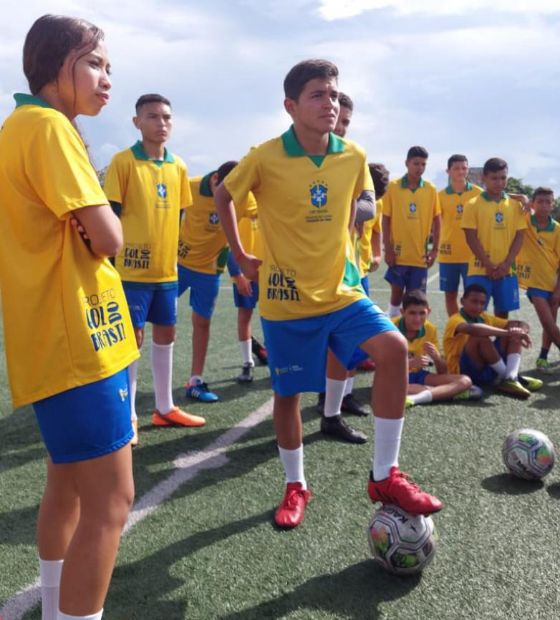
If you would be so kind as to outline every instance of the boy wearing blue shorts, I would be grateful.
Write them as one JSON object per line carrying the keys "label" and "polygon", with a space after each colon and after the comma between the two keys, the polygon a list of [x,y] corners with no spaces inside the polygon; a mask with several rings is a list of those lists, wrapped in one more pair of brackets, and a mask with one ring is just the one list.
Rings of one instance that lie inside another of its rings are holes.
{"label": "boy wearing blue shorts", "polygon": [[[377,307],[365,296],[354,260],[350,236],[357,199],[363,191],[372,189],[364,151],[356,145],[333,134],[339,110],[337,78],[338,70],[332,63],[322,60],[302,61],[291,69],[284,82],[285,95],[284,106],[294,123],[287,132],[252,149],[216,191],[215,200],[232,251],[246,277],[260,283],[260,308],[274,392],[274,423],[287,484],[284,497],[275,514],[275,522],[280,527],[296,527],[301,523],[310,495],[304,476],[300,392],[320,391],[325,381],[327,347],[331,348],[343,364],[348,364],[358,346],[378,364],[372,399],[375,418],[375,457],[368,492],[372,500],[398,504],[410,512],[428,514],[442,508],[441,501],[417,489],[397,468],[406,393],[406,345],[403,338]],[[239,205],[252,190],[257,200],[264,244],[263,261],[245,253],[239,239],[234,202]]]}
{"label": "boy wearing blue shorts", "polygon": [[[201,426],[205,424],[204,418],[182,411],[173,403],[172,386],[173,350],[177,317],[177,285],[176,242],[178,238],[180,212],[192,202],[186,166],[179,157],[170,153],[164,146],[172,130],[172,112],[169,100],[156,93],[140,96],[136,104],[136,116],[132,119],[143,138],[130,148],[115,155],[106,173],[104,189],[114,211],[121,218],[125,246],[115,258],[115,265],[122,279],[139,349],[143,343],[145,322],[152,322],[151,363],[156,409],[152,417],[152,424],[159,427],[172,426]],[[135,401],[137,387],[138,361],[129,366],[132,418],[135,432],[134,445],[138,443]]]}
{"label": "boy wearing blue shorts", "polygon": [[522,398],[528,398],[532,392],[542,388],[542,381],[519,375],[522,348],[528,348],[531,344],[528,324],[522,321],[512,321],[488,314],[484,311],[487,304],[486,288],[479,284],[472,284],[467,286],[461,301],[462,309],[449,319],[444,332],[443,345],[448,368],[451,373],[461,373],[470,377],[474,385],[480,387],[494,384],[498,390]]}
{"label": "boy wearing blue shorts", "polygon": [[[392,181],[383,200],[383,220],[382,227],[385,250],[385,261],[388,267],[385,278],[391,284],[391,297],[387,312],[388,316],[392,318],[400,315],[400,307],[404,292],[408,290],[426,290],[428,270],[437,258],[440,238],[441,222],[441,210],[437,191],[434,185],[423,178],[428,158],[428,150],[418,145],[409,149],[405,163],[407,172],[402,178]],[[432,249],[428,251],[430,233],[433,239]]]}
{"label": "boy wearing blue shorts", "polygon": [[552,218],[551,213],[554,208],[554,195],[552,189],[540,186],[534,192],[530,206],[532,211],[526,214],[527,226],[518,260],[518,274],[520,286],[527,290],[527,295],[534,307],[543,329],[541,350],[536,365],[540,373],[549,374],[553,372],[549,365],[548,356],[551,343],[560,348],[560,331],[557,324],[557,316],[560,299],[560,281],[558,277],[560,266],[560,224]]}
{"label": "boy wearing blue shorts", "polygon": [[527,223],[520,203],[505,193],[508,175],[508,167],[506,162],[499,158],[491,158],[484,164],[482,177],[486,190],[466,204],[461,224],[461,228],[465,231],[467,243],[472,253],[470,257],[466,284],[479,284],[485,288],[487,295],[487,303],[493,298],[495,315],[501,318],[507,318],[510,311],[519,309],[519,294],[515,260],[521,248]]}
{"label": "boy wearing blue shorts", "polygon": [[445,295],[447,314],[451,316],[459,312],[458,299],[458,290],[462,279],[464,287],[468,269],[468,264],[471,253],[466,241],[464,232],[461,227],[461,223],[465,206],[467,202],[476,197],[482,192],[481,188],[468,182],[467,177],[469,169],[467,156],[459,154],[454,154],[448,160],[447,172],[449,180],[448,186],[438,193],[442,215],[442,228],[438,260],[440,289]]}

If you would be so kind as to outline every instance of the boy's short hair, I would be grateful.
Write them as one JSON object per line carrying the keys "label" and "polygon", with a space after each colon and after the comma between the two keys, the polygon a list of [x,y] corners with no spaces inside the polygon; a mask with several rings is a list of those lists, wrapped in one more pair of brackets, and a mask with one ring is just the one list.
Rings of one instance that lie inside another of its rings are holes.
{"label": "boy's short hair", "polygon": [[409,306],[416,305],[423,306],[429,308],[429,303],[426,295],[422,290],[416,289],[418,290],[407,291],[403,297],[402,306],[405,311]]}
{"label": "boy's short hair", "polygon": [[338,69],[334,64],[329,61],[320,59],[311,59],[297,63],[287,74],[284,81],[284,90],[286,98],[297,101],[303,90],[307,82],[316,78],[334,78],[338,81]]}
{"label": "boy's short hair", "polygon": [[171,107],[170,101],[166,98],[158,94],[147,94],[140,96],[135,105],[136,113],[138,116],[139,110],[145,105],[152,103],[162,103]]}
{"label": "boy's short hair", "polygon": [[472,293],[481,293],[487,296],[487,292],[484,286],[483,286],[479,284],[469,284],[465,289],[463,294],[463,298],[469,297],[468,296]]}
{"label": "boy's short hair", "polygon": [[506,161],[500,158],[495,157],[490,159],[485,162],[483,169],[483,176],[487,175],[488,173],[492,173],[499,172],[503,170],[508,170],[508,165]]}
{"label": "boy's short hair", "polygon": [[454,163],[465,162],[468,164],[468,159],[465,155],[459,154],[453,154],[448,160],[448,161],[447,169],[450,169]]}
{"label": "boy's short hair", "polygon": [[428,159],[429,155],[427,150],[423,147],[419,146],[412,146],[408,151],[406,160],[408,161],[416,157],[425,158],[423,159]]}
{"label": "boy's short hair", "polygon": [[533,201],[539,196],[549,196],[554,197],[554,192],[551,188],[539,186],[539,187],[534,190],[532,197],[532,201]]}
{"label": "boy's short hair", "polygon": [[338,98],[340,106],[348,108],[351,112],[355,108],[352,100],[347,94],[340,92]]}
{"label": "boy's short hair", "polygon": [[368,164],[371,176],[373,181],[375,192],[376,198],[379,199],[386,193],[389,182],[389,172],[383,164],[379,163],[371,163]]}
{"label": "boy's short hair", "polygon": [[217,173],[218,177],[216,178],[219,185],[231,171],[237,166],[239,162],[234,160],[231,160],[224,163],[218,168]]}

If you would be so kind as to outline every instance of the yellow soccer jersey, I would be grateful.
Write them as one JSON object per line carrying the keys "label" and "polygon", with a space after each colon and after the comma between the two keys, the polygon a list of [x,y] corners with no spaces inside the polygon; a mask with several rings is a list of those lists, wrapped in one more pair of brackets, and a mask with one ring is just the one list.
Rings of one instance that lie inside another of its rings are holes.
{"label": "yellow soccer jersey", "polygon": [[[186,209],[181,222],[177,260],[179,264],[186,268],[203,273],[214,274],[223,272],[227,263],[229,251],[226,238],[219,220],[210,186],[210,179],[214,172],[191,179],[191,190],[193,199],[192,206]],[[238,212],[239,217],[256,213],[256,203],[253,196],[249,195],[240,205]]]}
{"label": "yellow soccer jersey", "polygon": [[258,205],[259,221],[263,238],[264,254],[259,276],[260,295],[259,304],[261,316],[270,320],[296,319],[330,313],[366,297],[360,285],[360,275],[356,266],[348,228],[352,200],[357,199],[363,190],[372,190],[373,186],[367,165],[365,152],[355,144],[331,134],[326,156],[307,156],[299,143],[292,127],[283,135],[252,149],[223,182],[236,203],[243,201],[250,190],[254,193]]}
{"label": "yellow soccer jersey", "polygon": [[472,253],[466,241],[465,233],[461,225],[465,205],[472,199],[481,194],[482,189],[478,186],[467,183],[464,192],[456,193],[451,186],[438,192],[442,215],[442,228],[438,259],[440,263],[468,263]]}
{"label": "yellow soccer jersey", "polygon": [[550,216],[548,225],[544,228],[539,229],[534,215],[527,214],[528,226],[524,236],[523,245],[517,259],[517,271],[520,287],[525,288],[537,288],[547,291],[553,291],[556,286],[560,264],[560,225]]}
{"label": "yellow soccer jersey", "polygon": [[126,300],[119,275],[107,259],[98,258],[90,251],[77,231],[70,223],[71,214],[82,207],[108,204],[80,136],[67,118],[40,99],[27,95],[15,95],[17,108],[5,122],[0,137],[0,278],[7,364],[14,408],[111,376],[131,363],[139,356]]}
{"label": "yellow soccer jersey", "polygon": [[406,174],[400,179],[395,180],[389,183],[387,192],[383,197],[383,215],[390,217],[391,242],[395,252],[397,265],[420,267],[426,267],[424,256],[426,252],[431,231],[433,219],[441,213],[438,195],[436,188],[431,182],[421,179],[419,187],[412,191],[408,186]]}
{"label": "yellow soccer jersey", "polygon": [[423,367],[411,365],[410,361],[413,357],[425,355],[424,346],[426,342],[432,343],[440,353],[440,346],[436,326],[428,320],[424,325],[415,338],[411,340],[406,336],[405,319],[402,317],[395,317],[391,320],[398,328],[401,333],[407,338],[408,351],[409,355],[409,372],[414,372],[425,369]]}
{"label": "yellow soccer jersey", "polygon": [[192,201],[186,166],[181,159],[165,150],[164,159],[160,161],[150,160],[139,140],[134,146],[115,155],[106,173],[104,188],[108,199],[122,204],[121,221],[123,228],[124,244],[123,249],[115,259],[115,265],[123,281],[165,286],[177,282],[177,242],[179,235],[180,210],[190,205]]}
{"label": "yellow soccer jersey", "polygon": [[[477,236],[485,252],[493,264],[498,264],[506,259],[517,230],[523,230],[528,226],[519,202],[511,198],[505,192],[499,201],[492,200],[486,192],[482,192],[479,196],[466,203],[461,225],[462,229],[473,229],[477,231]],[[484,267],[476,257],[471,252],[469,262],[468,275],[487,275]],[[515,261],[510,269],[510,274],[515,272]]]}
{"label": "yellow soccer jersey", "polygon": [[463,333],[456,333],[457,327],[463,323],[483,323],[490,326],[505,329],[509,320],[496,317],[483,312],[477,321],[475,321],[469,317],[462,311],[453,315],[449,318],[444,332],[443,343],[444,353],[449,373],[454,374],[460,374],[459,360],[462,352],[470,336]]}
{"label": "yellow soccer jersey", "polygon": [[357,239],[357,251],[360,274],[362,278],[368,275],[371,264],[372,251],[371,242],[373,233],[379,234],[381,230],[382,204],[381,199],[376,200],[376,217],[365,222],[364,224],[362,236]]}

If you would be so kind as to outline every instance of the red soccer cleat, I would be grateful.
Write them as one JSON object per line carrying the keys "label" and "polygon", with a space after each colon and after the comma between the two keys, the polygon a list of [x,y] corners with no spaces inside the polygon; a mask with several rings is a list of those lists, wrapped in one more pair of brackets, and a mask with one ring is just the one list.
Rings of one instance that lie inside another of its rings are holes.
{"label": "red soccer cleat", "polygon": [[376,367],[375,363],[370,359],[369,358],[361,362],[357,367],[357,369],[361,371],[366,371],[370,372],[375,371]]}
{"label": "red soccer cleat", "polygon": [[380,502],[383,504],[395,504],[404,510],[412,514],[419,514],[428,515],[441,510],[443,505],[439,499],[420,490],[419,487],[410,481],[408,475],[404,474],[396,467],[391,467],[389,478],[379,481],[374,481],[371,476],[368,485],[368,495],[373,503]]}
{"label": "red soccer cleat", "polygon": [[279,527],[286,528],[292,528],[296,527],[302,522],[306,506],[310,499],[311,494],[309,490],[304,490],[301,483],[297,482],[287,483],[285,495],[281,503],[278,507],[275,514],[275,522]]}

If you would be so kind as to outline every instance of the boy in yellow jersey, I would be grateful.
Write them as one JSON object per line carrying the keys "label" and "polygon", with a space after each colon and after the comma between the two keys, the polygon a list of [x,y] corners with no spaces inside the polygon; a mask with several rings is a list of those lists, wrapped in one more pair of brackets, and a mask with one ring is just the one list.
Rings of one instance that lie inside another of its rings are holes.
{"label": "boy in yellow jersey", "polygon": [[443,344],[444,352],[449,370],[452,374],[461,373],[470,377],[475,386],[495,385],[501,391],[523,398],[529,397],[532,391],[542,388],[542,381],[519,375],[522,348],[531,346],[528,323],[520,321],[512,321],[488,314],[484,311],[487,304],[487,295],[485,287],[475,283],[466,286],[461,302],[462,309],[448,320],[444,333]]}
{"label": "boy in yellow jersey", "polygon": [[[123,226],[124,248],[115,258],[115,265],[122,279],[135,331],[138,347],[142,347],[146,320],[152,323],[151,362],[156,408],[151,420],[155,426],[202,426],[206,422],[203,418],[184,412],[174,405],[172,393],[172,366],[177,314],[177,286],[176,241],[179,235],[180,212],[192,202],[186,167],[183,161],[165,148],[172,126],[172,114],[170,102],[159,94],[141,95],[136,104],[136,116],[132,119],[143,138],[130,148],[115,155],[106,173],[104,190]],[[133,424],[136,430],[135,444],[138,440],[135,401],[137,383],[138,361],[129,367]]]}
{"label": "boy in yellow jersey", "polygon": [[536,364],[538,370],[544,374],[548,374],[553,371],[549,366],[548,355],[552,342],[560,348],[560,331],[556,322],[560,297],[560,282],[558,275],[560,264],[560,225],[551,216],[554,206],[554,193],[550,188],[540,187],[534,191],[530,205],[533,212],[526,215],[528,221],[521,250],[518,257],[518,274],[520,287],[527,289],[527,295],[534,307],[543,328],[542,347]]}
{"label": "boy in yellow jersey", "polygon": [[449,158],[446,172],[449,178],[449,185],[438,193],[442,215],[442,227],[439,251],[439,274],[440,290],[445,293],[446,308],[448,316],[455,314],[459,311],[458,300],[458,293],[459,285],[462,278],[464,288],[468,270],[468,264],[471,253],[466,241],[465,234],[461,225],[465,204],[480,194],[483,190],[475,185],[470,184],[467,180],[469,167],[466,155],[455,154]]}
{"label": "boy in yellow jersey", "polygon": [[[428,157],[427,149],[416,145],[409,149],[405,163],[408,172],[401,178],[391,182],[383,201],[383,238],[385,249],[385,261],[389,267],[384,278],[391,284],[391,296],[387,314],[391,318],[399,315],[404,291],[418,289],[426,291],[428,270],[436,260],[438,253],[441,224],[441,212],[437,190],[432,183],[423,179]],[[433,248],[428,251],[430,233],[433,237]]]}
{"label": "boy in yellow jersey", "polygon": [[[429,514],[442,508],[441,502],[410,483],[397,467],[406,393],[406,345],[404,339],[380,310],[365,296],[353,258],[349,231],[353,228],[356,200],[365,189],[373,190],[364,151],[358,146],[333,134],[339,110],[337,78],[339,70],[331,63],[322,59],[299,62],[290,71],[284,81],[284,107],[293,119],[293,125],[287,132],[252,149],[217,189],[215,198],[221,222],[235,257],[247,278],[260,282],[260,308],[274,393],[274,423],[287,484],[284,497],[275,514],[275,523],[281,527],[295,527],[301,523],[310,495],[304,476],[300,392],[320,391],[325,381],[327,346],[332,349],[343,364],[348,364],[358,346],[379,365],[373,391],[373,407],[375,414],[375,460],[368,490],[371,500],[398,504],[410,512]],[[246,254],[239,240],[234,203],[241,204],[252,190],[257,201],[264,245],[263,261]]]}
{"label": "boy in yellow jersey", "polygon": [[465,233],[467,243],[472,253],[469,261],[467,285],[475,283],[485,287],[487,294],[487,304],[492,296],[494,303],[494,311],[497,317],[507,318],[510,311],[519,309],[519,292],[515,265],[515,261],[523,242],[523,235],[527,225],[520,203],[505,193],[507,183],[508,169],[507,163],[499,158],[491,158],[484,164],[482,178],[486,189],[477,197],[468,202],[465,206],[461,226]]}
{"label": "boy in yellow jersey", "polygon": [[[209,341],[211,319],[219,291],[221,276],[226,266],[229,252],[227,241],[220,222],[214,201],[214,194],[217,186],[238,163],[234,161],[228,161],[220,166],[218,170],[191,180],[192,206],[186,209],[181,222],[178,255],[179,297],[190,287],[190,305],[192,309],[192,353],[191,376],[186,385],[186,396],[207,403],[217,402],[218,397],[202,378]],[[256,210],[256,204],[251,194],[239,207],[240,216]]]}
{"label": "boy in yellow jersey", "polygon": [[[473,387],[471,379],[465,375],[457,374],[449,374],[447,365],[441,356],[437,330],[434,324],[429,321],[428,317],[431,311],[426,295],[421,290],[407,292],[404,296],[401,312],[402,316],[393,318],[393,322],[407,340],[408,346],[408,363],[409,379],[407,407],[434,401],[457,400],[467,400],[471,398],[480,398],[482,391]],[[435,365],[436,374],[426,370],[431,365]]]}

